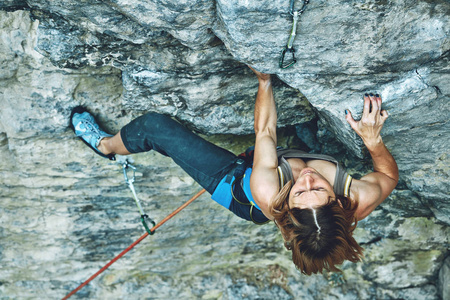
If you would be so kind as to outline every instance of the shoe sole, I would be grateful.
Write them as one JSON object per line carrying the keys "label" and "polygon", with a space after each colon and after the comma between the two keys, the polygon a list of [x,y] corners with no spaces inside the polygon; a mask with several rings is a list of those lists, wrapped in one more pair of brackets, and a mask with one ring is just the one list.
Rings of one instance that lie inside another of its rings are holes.
{"label": "shoe sole", "polygon": [[[75,129],[72,121],[74,114],[78,113],[81,114],[85,112],[89,112],[85,107],[81,106],[78,106],[73,108],[70,116],[70,121],[69,125],[70,127],[74,132],[75,134]],[[104,158],[110,159],[111,160],[115,160],[115,155],[113,154],[106,155],[100,152],[83,139],[84,138],[78,137],[81,140],[90,148],[97,154]]]}

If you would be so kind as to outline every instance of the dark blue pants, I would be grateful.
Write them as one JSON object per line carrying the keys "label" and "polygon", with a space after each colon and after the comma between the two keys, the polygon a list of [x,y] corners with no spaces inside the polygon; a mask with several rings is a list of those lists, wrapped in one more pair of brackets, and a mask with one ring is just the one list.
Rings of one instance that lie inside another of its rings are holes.
{"label": "dark blue pants", "polygon": [[[238,157],[232,153],[207,141],[193,133],[177,122],[167,116],[150,112],[134,120],[122,128],[120,132],[125,146],[130,153],[136,153],[154,150],[163,155],[170,157],[199,184],[211,194],[212,194],[222,178],[226,176],[236,165]],[[241,204],[235,201],[232,201],[229,209],[238,216],[247,220],[251,220],[250,213],[250,206]],[[235,195],[241,202],[248,203],[248,200],[238,184],[236,184]],[[267,220],[263,214],[258,210],[254,208],[253,219],[257,222],[263,222]]]}

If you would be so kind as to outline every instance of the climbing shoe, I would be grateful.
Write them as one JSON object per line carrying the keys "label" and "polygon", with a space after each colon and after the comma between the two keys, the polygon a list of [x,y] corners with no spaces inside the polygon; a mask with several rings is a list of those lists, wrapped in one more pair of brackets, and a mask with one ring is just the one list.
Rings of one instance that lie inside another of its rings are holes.
{"label": "climbing shoe", "polygon": [[87,145],[92,149],[99,155],[103,157],[111,160],[115,160],[114,154],[105,155],[97,149],[101,140],[105,137],[112,137],[112,135],[108,134],[101,130],[96,122],[94,117],[82,106],[76,106],[72,111],[70,118],[70,126],[78,137]]}

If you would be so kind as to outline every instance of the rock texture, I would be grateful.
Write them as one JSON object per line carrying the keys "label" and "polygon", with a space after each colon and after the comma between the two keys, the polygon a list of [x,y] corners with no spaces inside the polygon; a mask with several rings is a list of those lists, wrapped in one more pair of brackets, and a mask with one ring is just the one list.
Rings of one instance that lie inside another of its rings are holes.
{"label": "rock texture", "polygon": [[[344,110],[349,108],[356,117],[362,112],[362,93],[380,92],[390,116],[383,130],[384,140],[399,164],[401,179],[397,189],[372,215],[358,225],[355,237],[366,249],[363,263],[342,265],[343,273],[302,276],[295,269],[281,243],[281,238],[274,225],[257,226],[240,220],[202,196],[153,236],[147,239],[74,297],[94,299],[318,299],[448,299],[449,179],[449,18],[449,1],[312,1],[301,17],[295,46],[298,63],[290,69],[280,70],[277,65],[280,52],[287,40],[291,24],[287,1],[218,1],[204,0],[182,1],[39,1],[4,1],[0,1],[0,170],[2,203],[0,207],[0,299],[60,299],[86,279],[143,233],[135,206],[123,181],[120,166],[102,159],[86,149],[66,125],[71,108],[80,104],[88,106],[110,132],[115,132],[134,117],[150,110],[169,114],[209,139],[238,153],[251,144],[253,105],[257,83],[245,63],[278,76],[274,88],[279,112],[280,144],[297,146],[338,156],[352,173],[361,175],[370,170],[370,161],[361,143],[344,120]],[[138,169],[136,187],[146,209],[153,218],[160,220],[198,190],[198,186],[168,159],[151,153],[133,156]]]}

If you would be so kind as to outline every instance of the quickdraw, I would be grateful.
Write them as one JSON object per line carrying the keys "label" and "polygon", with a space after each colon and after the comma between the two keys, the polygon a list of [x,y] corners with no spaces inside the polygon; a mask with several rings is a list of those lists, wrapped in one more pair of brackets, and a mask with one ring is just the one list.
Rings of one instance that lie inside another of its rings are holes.
{"label": "quickdraw", "polygon": [[[279,62],[279,67],[283,69],[286,69],[292,66],[296,63],[295,53],[295,49],[293,46],[296,34],[298,22],[300,15],[305,11],[306,7],[309,2],[309,0],[304,0],[301,9],[294,11],[294,4],[295,0],[291,0],[290,3],[290,7],[289,12],[293,17],[293,23],[290,35],[287,44],[283,50],[282,49],[281,56]],[[288,52],[292,53],[292,60],[287,62],[285,62],[285,58],[286,52]]]}
{"label": "quickdraw", "polygon": [[[122,163],[123,172],[125,180],[126,185],[127,184],[131,191],[135,200],[137,206],[140,213],[140,218],[143,225],[145,229],[148,234],[152,235],[156,232],[155,231],[150,229],[148,222],[152,224],[153,226],[151,227],[155,227],[156,222],[147,216],[142,208],[139,198],[137,196],[134,186],[136,167],[132,166],[126,159],[120,163]],[[131,178],[128,177],[128,169],[131,169],[133,174]]]}

